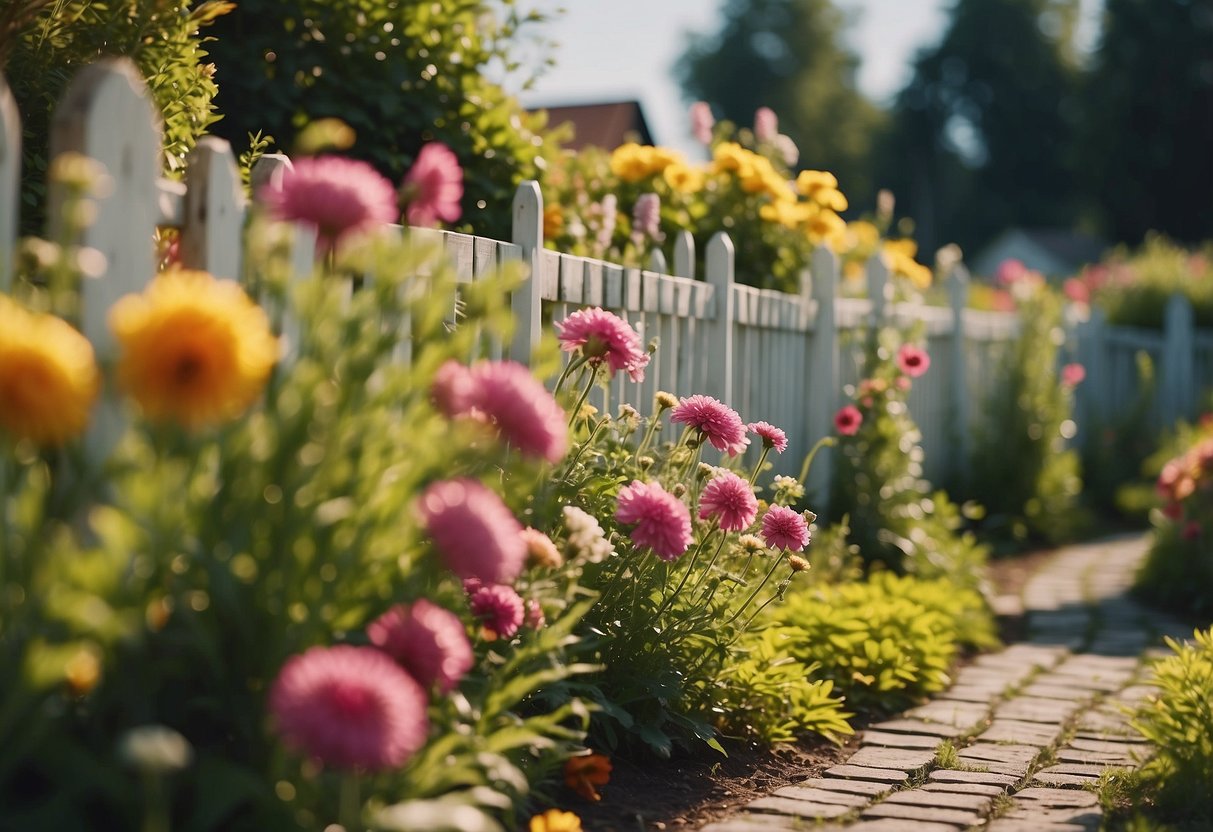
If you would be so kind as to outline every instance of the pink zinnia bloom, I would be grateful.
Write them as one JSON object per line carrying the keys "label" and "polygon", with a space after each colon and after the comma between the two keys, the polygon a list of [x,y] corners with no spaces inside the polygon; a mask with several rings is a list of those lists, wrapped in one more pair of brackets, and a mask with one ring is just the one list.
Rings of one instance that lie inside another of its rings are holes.
{"label": "pink zinnia bloom", "polygon": [[769,548],[800,551],[810,543],[810,534],[807,523],[802,515],[787,507],[775,505],[769,508],[762,521],[761,535]]}
{"label": "pink zinnia bloom", "polygon": [[419,503],[419,512],[426,531],[430,535],[448,567],[461,578],[475,578],[488,583],[512,583],[521,572],[527,553],[526,545],[521,535],[522,527],[498,495],[475,480],[463,478],[433,483],[422,493]]}
{"label": "pink zinnia bloom", "polygon": [[773,141],[778,134],[778,118],[774,111],[768,107],[761,107],[756,110],[754,117],[754,136],[757,141],[764,143]]}
{"label": "pink zinnia bloom", "polygon": [[496,425],[503,439],[527,455],[540,457],[555,464],[564,458],[568,448],[568,427],[565,413],[554,397],[523,364],[511,361],[481,361],[472,367],[470,374],[473,387],[471,402],[474,408]]}
{"label": "pink zinnia bloom", "polygon": [[691,105],[690,112],[691,127],[692,133],[696,140],[705,146],[711,144],[712,138],[712,132],[715,122],[709,104],[703,101],[698,101]]}
{"label": "pink zinnia bloom", "polygon": [[834,425],[837,432],[844,436],[851,436],[857,433],[863,421],[863,417],[861,411],[853,405],[846,405],[838,410],[834,418]]}
{"label": "pink zinnia bloom", "polygon": [[414,163],[403,180],[403,193],[406,201],[405,218],[410,226],[430,227],[438,225],[440,221],[450,223],[456,221],[461,214],[460,201],[463,195],[463,172],[454,153],[441,143],[430,143],[422,147]]}
{"label": "pink zinnia bloom", "polygon": [[463,624],[456,614],[424,599],[420,599],[411,605],[396,605],[372,622],[366,629],[371,643],[387,653],[407,669],[426,688],[436,687],[442,695],[453,689],[472,666],[474,658]]}
{"label": "pink zinnia bloom", "polygon": [[649,357],[638,334],[627,322],[615,315],[598,307],[577,310],[556,325],[561,348],[567,352],[581,351],[596,366],[605,360],[612,376],[617,371],[627,371],[634,381],[642,381]]}
{"label": "pink zinnia bloom", "polygon": [[1067,387],[1075,387],[1085,379],[1085,369],[1083,365],[1079,363],[1068,363],[1062,367],[1061,374],[1061,380],[1063,385]]}
{"label": "pink zinnia bloom", "polygon": [[474,407],[476,386],[469,368],[452,359],[445,362],[437,371],[431,384],[431,397],[437,409],[449,418],[465,415]]}
{"label": "pink zinnia bloom", "polygon": [[324,252],[334,250],[350,236],[373,230],[384,224],[396,222],[399,217],[397,194],[391,183],[366,162],[334,156],[300,158],[279,177],[258,191],[257,197],[277,220],[300,222],[314,227],[317,234],[317,248]]}
{"label": "pink zinnia bloom", "polygon": [[385,653],[375,648],[344,645],[314,648],[285,662],[269,693],[268,708],[285,743],[324,764],[349,769],[379,770],[399,767],[425,743],[428,729],[427,698],[420,685]]}
{"label": "pink zinnia bloom", "polygon": [[900,369],[908,376],[915,378],[921,376],[928,370],[930,363],[929,355],[923,350],[915,346],[906,344],[899,349],[897,356],[897,363]]}
{"label": "pink zinnia bloom", "polygon": [[1024,263],[1017,259],[1009,258],[1002,261],[997,268],[996,275],[996,279],[999,284],[1003,286],[1009,286],[1024,276],[1028,271]]}
{"label": "pink zinnia bloom", "polygon": [[764,421],[747,424],[747,429],[761,438],[765,447],[773,448],[779,453],[784,452],[788,445],[788,440],[785,432],[781,429]]}
{"label": "pink zinnia bloom", "polygon": [[511,586],[494,584],[480,587],[470,596],[470,605],[473,616],[482,621],[484,628],[497,637],[510,639],[518,632],[524,620],[524,601]]}
{"label": "pink zinnia bloom", "polygon": [[700,519],[717,518],[720,527],[724,532],[741,531],[749,527],[755,520],[758,508],[757,498],[748,482],[732,472],[726,472],[709,481],[705,486],[700,497],[699,506]]}
{"label": "pink zinnia bloom", "polygon": [[631,538],[638,546],[650,548],[659,558],[669,561],[675,559],[684,553],[692,541],[692,528],[689,510],[680,500],[664,490],[660,484],[635,481],[630,485],[625,487],[619,493],[615,517],[621,523],[635,526],[630,533]]}
{"label": "pink zinnia bloom", "polygon": [[719,400],[705,395],[697,394],[683,399],[673,410],[671,416],[671,422],[686,424],[697,430],[718,450],[734,456],[744,452],[750,441],[746,433],[746,427],[737,413]]}

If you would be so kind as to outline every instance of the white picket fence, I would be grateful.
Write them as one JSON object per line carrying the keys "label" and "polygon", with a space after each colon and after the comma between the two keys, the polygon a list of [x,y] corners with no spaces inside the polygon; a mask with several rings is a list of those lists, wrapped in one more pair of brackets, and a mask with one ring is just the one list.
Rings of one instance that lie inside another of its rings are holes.
{"label": "white picket fence", "polygon": [[[600,306],[618,313],[661,345],[641,384],[620,375],[593,402],[611,410],[626,402],[648,413],[656,390],[714,395],[737,409],[747,421],[766,420],[787,431],[791,447],[775,461],[778,473],[795,473],[813,442],[829,432],[845,386],[858,380],[856,351],[845,348],[848,334],[885,319],[923,321],[933,366],[910,394],[910,409],[922,429],[926,476],[942,482],[968,465],[968,440],[981,402],[996,383],[997,353],[1018,329],[1015,315],[967,310],[968,276],[959,264],[949,274],[950,308],[890,303],[888,267],[879,256],[866,266],[870,300],[836,298],[840,264],[826,248],[816,250],[797,295],[736,284],[733,247],[727,235],[716,235],[704,251],[706,280],[694,280],[696,251],[689,233],[674,239],[670,268],[659,255],[648,271],[550,251],[543,246],[542,198],[536,182],[521,185],[514,199],[511,242],[425,229],[408,232],[440,242],[464,281],[474,281],[506,261],[523,260],[531,275],[511,299],[518,326],[512,344],[491,347],[492,358],[505,355],[526,363],[543,330],[579,307]],[[105,256],[105,275],[83,282],[81,327],[104,359],[111,347],[104,313],[118,297],[143,287],[156,272],[151,237],[156,225],[180,228],[183,265],[236,279],[242,274],[242,235],[247,209],[231,149],[220,138],[204,137],[193,154],[184,184],[160,179],[158,120],[133,65],[118,59],[96,63],[76,76],[53,118],[50,155],[76,151],[104,164],[113,186],[98,200],[97,219],[81,241]],[[1213,381],[1213,333],[1194,334],[1177,305],[1173,329],[1160,339],[1081,321],[1068,329],[1089,372],[1086,407],[1106,412],[1125,397],[1122,353],[1136,347],[1155,353],[1168,387],[1158,406],[1159,419],[1191,414],[1196,380]],[[0,76],[0,292],[9,288],[16,235],[19,181],[19,121],[11,95]],[[297,234],[294,258],[299,275],[312,273],[314,238]],[[815,466],[809,484],[819,501],[828,491],[829,459]],[[48,206],[49,236],[55,238],[62,197],[52,189]],[[288,161],[267,156],[254,172],[255,179],[271,176]]]}

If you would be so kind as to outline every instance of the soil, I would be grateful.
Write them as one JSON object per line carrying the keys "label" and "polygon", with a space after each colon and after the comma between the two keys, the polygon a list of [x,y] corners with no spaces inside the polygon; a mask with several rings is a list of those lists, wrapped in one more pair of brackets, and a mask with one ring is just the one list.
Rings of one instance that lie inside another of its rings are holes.
{"label": "soil", "polygon": [[[693,830],[733,813],[739,807],[781,788],[818,775],[849,757],[859,745],[855,736],[841,747],[820,738],[807,738],[797,743],[770,747],[738,741],[724,741],[727,758],[705,746],[700,753],[667,760],[631,760],[615,756],[609,784],[601,787],[602,801],[593,804],[564,787],[556,796],[555,805],[579,815],[585,832],[651,832],[655,830]],[[1028,578],[1052,556],[1055,550],[1040,550],[991,560],[987,571],[994,595],[1018,599]],[[1008,645],[1024,636],[1023,615],[1012,608],[999,616],[1000,636]],[[865,724],[855,724],[857,736]]]}

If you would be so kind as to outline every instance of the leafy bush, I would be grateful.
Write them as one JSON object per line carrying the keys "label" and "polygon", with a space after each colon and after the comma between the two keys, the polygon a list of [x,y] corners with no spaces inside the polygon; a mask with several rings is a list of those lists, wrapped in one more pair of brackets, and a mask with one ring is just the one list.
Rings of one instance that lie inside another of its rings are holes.
{"label": "leafy bush", "polygon": [[949,670],[961,646],[988,648],[997,644],[992,619],[981,595],[972,589],[959,589],[947,579],[926,580],[884,572],[873,574],[866,582],[792,590],[782,606],[772,608],[764,636],[777,642],[794,658],[810,667],[809,679],[830,681],[849,708],[870,712],[892,712],[905,707],[920,697],[943,689],[950,683]]}
{"label": "leafy bush", "polygon": [[1213,254],[1208,247],[1202,250],[1188,250],[1177,245],[1161,235],[1151,234],[1136,252],[1120,246],[1099,265],[1087,268],[1082,274],[1067,283],[1067,291],[1079,299],[1088,298],[1103,310],[1111,324],[1159,329],[1164,327],[1166,307],[1173,295],[1183,295],[1192,304],[1196,326],[1213,328]]}
{"label": "leafy bush", "polygon": [[1132,724],[1154,749],[1154,755],[1143,768],[1142,775],[1153,792],[1156,813],[1166,820],[1196,822],[1213,820],[1213,806],[1198,796],[1208,796],[1208,785],[1213,782],[1213,691],[1213,629],[1195,631],[1191,642],[1186,644],[1166,639],[1174,654],[1158,661],[1152,667],[1150,681],[1161,689],[1139,706]]}
{"label": "leafy bush", "polygon": [[969,492],[987,511],[982,527],[984,534],[1011,540],[1021,545],[1034,538],[1053,544],[1071,538],[1083,528],[1084,518],[1078,504],[1082,488],[1079,454],[1066,443],[1078,430],[1073,418],[1074,388],[1081,381],[1082,365],[1072,364],[1061,369],[1059,348],[1063,340],[1060,299],[1050,291],[1041,276],[1026,271],[1015,277],[1010,288],[1019,312],[1020,331],[999,366],[989,369],[1000,380],[982,406],[984,415],[974,441]]}

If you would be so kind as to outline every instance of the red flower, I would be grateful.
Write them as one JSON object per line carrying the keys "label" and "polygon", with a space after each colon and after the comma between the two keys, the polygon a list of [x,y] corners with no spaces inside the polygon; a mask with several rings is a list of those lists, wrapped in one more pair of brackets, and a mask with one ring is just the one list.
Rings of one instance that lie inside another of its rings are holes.
{"label": "red flower", "polygon": [[564,772],[565,783],[585,799],[596,802],[602,798],[595,788],[609,782],[612,766],[609,758],[602,754],[592,753],[587,755],[569,758],[566,762]]}
{"label": "red flower", "polygon": [[930,366],[930,360],[928,354],[920,348],[908,344],[901,347],[897,356],[897,362],[900,369],[908,376],[915,378],[924,374]]}
{"label": "red flower", "polygon": [[853,405],[846,405],[838,410],[834,418],[834,425],[837,432],[844,436],[851,436],[857,433],[863,421],[863,416],[860,410]]}

